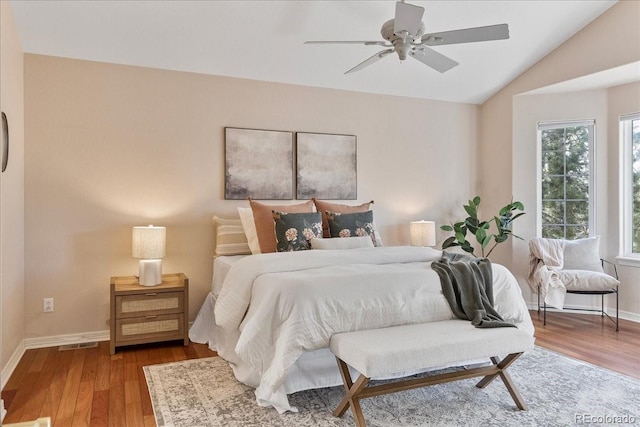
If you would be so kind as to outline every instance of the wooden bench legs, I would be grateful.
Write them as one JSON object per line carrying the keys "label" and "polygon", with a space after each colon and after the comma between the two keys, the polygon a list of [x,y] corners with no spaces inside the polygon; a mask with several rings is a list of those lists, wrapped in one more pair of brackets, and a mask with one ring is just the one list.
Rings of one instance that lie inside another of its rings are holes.
{"label": "wooden bench legs", "polygon": [[495,374],[487,375],[475,385],[479,388],[484,388],[494,380],[499,375],[519,410],[527,410],[527,407],[522,398],[519,392],[512,381],[510,375],[505,371],[522,353],[508,355],[502,362],[498,357],[492,357],[491,360],[494,365],[499,371]]}
{"label": "wooden bench legs", "polygon": [[351,407],[355,422],[357,427],[365,427],[366,425],[359,401],[360,399],[443,383],[470,378],[484,377],[475,385],[479,388],[484,388],[496,378],[500,376],[516,405],[521,410],[527,410],[526,405],[506,370],[522,353],[511,353],[502,360],[497,357],[491,357],[492,365],[450,372],[422,377],[403,380],[367,387],[371,379],[362,375],[353,383],[348,366],[345,362],[336,357],[337,363],[344,382],[345,395],[333,413],[334,416],[341,417]]}

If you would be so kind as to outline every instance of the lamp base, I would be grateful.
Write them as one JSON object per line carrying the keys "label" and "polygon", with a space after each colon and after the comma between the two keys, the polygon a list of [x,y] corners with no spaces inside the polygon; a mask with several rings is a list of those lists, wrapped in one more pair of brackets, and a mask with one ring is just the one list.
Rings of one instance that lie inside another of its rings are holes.
{"label": "lamp base", "polygon": [[139,262],[139,284],[145,286],[155,286],[162,283],[162,259],[141,259]]}

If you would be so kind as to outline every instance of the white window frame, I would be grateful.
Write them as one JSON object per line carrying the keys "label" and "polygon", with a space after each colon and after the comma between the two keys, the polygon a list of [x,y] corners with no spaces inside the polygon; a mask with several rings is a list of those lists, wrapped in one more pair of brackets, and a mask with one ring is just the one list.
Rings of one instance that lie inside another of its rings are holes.
{"label": "white window frame", "polygon": [[591,119],[583,119],[581,120],[547,121],[537,123],[537,220],[537,236],[542,237],[542,135],[542,131],[546,130],[559,129],[570,127],[583,126],[589,127],[589,212],[589,237],[597,236],[596,227],[597,222],[596,219],[596,166],[595,162],[596,142],[596,137],[595,120]]}
{"label": "white window frame", "polygon": [[620,242],[619,255],[617,258],[622,265],[640,267],[640,253],[632,253],[632,246],[632,166],[632,133],[631,122],[634,120],[640,120],[640,112],[619,115],[619,147],[620,159],[619,157],[620,170],[619,183],[620,193],[619,197],[620,203]]}

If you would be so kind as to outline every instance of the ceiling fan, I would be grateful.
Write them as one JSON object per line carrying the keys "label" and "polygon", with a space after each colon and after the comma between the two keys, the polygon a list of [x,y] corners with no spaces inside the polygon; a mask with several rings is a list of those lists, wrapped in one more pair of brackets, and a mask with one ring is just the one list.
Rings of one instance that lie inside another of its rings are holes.
{"label": "ceiling fan", "polygon": [[360,70],[395,52],[402,62],[409,56],[438,71],[443,73],[460,64],[459,63],[429,47],[434,46],[507,39],[509,35],[508,24],[501,24],[424,34],[425,28],[422,19],[425,9],[422,7],[406,3],[402,0],[396,3],[395,18],[387,21],[382,25],[381,34],[386,41],[306,41],[305,44],[350,44],[379,45],[386,48],[345,72],[347,74]]}

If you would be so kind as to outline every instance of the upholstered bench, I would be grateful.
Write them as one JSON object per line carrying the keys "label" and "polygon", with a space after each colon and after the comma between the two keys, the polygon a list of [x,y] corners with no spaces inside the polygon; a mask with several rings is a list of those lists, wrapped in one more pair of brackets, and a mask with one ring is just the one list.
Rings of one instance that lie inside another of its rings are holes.
{"label": "upholstered bench", "polygon": [[[475,385],[483,389],[499,375],[519,409],[526,410],[526,405],[505,370],[524,352],[533,348],[534,338],[527,333],[516,328],[475,328],[468,320],[449,320],[430,323],[407,325],[335,334],[330,340],[330,349],[336,357],[346,392],[344,397],[333,414],[340,418],[350,406],[357,426],[366,426],[359,402],[359,399],[436,384],[475,377],[485,377]],[[493,364],[473,368],[400,380],[367,387],[371,378],[386,378],[406,375],[431,368],[460,366],[473,361],[477,362],[486,358],[490,359]],[[361,374],[354,384],[349,372],[349,365]],[[500,361],[501,355],[507,356]]]}

